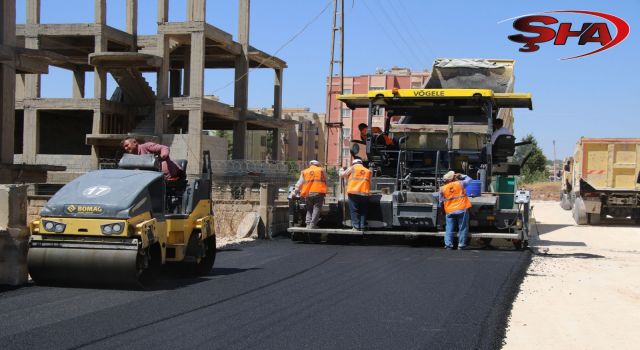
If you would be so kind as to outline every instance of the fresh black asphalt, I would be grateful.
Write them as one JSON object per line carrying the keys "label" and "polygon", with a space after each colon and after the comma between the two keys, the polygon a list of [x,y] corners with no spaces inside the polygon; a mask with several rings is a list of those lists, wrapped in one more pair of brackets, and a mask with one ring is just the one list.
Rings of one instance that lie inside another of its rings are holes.
{"label": "fresh black asphalt", "polygon": [[339,245],[295,243],[285,239],[251,243],[220,251],[212,275],[201,278],[182,278],[169,271],[147,290],[126,290],[30,286],[0,292],[0,348],[5,349],[56,349],[79,348],[106,349],[184,349],[188,348],[225,349],[487,349],[500,348],[511,304],[530,260],[529,252],[490,250],[448,251],[435,247],[413,247],[407,244],[369,243]]}

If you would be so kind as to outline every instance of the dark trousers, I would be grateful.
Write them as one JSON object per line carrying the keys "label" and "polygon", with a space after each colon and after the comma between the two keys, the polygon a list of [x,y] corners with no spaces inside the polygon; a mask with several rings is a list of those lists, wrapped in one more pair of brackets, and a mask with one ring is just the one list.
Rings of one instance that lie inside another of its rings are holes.
{"label": "dark trousers", "polygon": [[368,196],[359,195],[353,194],[348,194],[349,205],[352,225],[353,228],[360,229],[364,229],[366,224],[366,218],[368,206]]}

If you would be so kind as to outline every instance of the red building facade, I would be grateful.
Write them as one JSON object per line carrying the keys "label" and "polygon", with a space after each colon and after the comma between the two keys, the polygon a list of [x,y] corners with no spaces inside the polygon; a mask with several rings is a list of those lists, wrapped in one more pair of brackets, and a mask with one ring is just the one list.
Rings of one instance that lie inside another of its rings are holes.
{"label": "red building facade", "polygon": [[[358,127],[359,123],[367,123],[367,109],[350,110],[341,102],[335,99],[340,93],[340,82],[338,77],[333,77],[331,86],[327,83],[328,110],[326,119],[329,126],[327,130],[327,157],[326,162],[328,166],[339,166],[340,151],[343,155],[343,165],[348,165],[352,159],[349,153],[352,139],[360,139]],[[371,90],[383,90],[397,88],[403,89],[412,88],[422,88],[429,76],[429,72],[411,72],[408,68],[393,68],[378,74],[344,77],[344,94],[364,94]],[[381,109],[379,115],[374,115],[372,123],[374,127],[384,128],[384,110]],[[341,129],[337,124],[342,121],[343,141],[340,145],[340,133]]]}

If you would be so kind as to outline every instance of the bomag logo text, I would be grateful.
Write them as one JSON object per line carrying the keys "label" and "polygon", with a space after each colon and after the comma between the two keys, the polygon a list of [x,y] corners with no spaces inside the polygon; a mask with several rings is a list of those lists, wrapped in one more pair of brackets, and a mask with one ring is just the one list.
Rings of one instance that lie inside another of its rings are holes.
{"label": "bomag logo text", "polygon": [[416,90],[412,92],[415,97],[444,97],[445,95],[444,91],[438,90]]}
{"label": "bomag logo text", "polygon": [[67,212],[71,213],[88,214],[99,214],[103,212],[103,208],[101,206],[93,205],[70,205],[66,207],[67,211]]}

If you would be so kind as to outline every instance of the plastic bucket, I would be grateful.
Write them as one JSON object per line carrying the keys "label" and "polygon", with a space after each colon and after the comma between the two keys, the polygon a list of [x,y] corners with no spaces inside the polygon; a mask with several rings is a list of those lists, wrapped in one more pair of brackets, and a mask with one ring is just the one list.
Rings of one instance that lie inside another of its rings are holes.
{"label": "plastic bucket", "polygon": [[472,197],[476,197],[481,195],[481,185],[482,181],[480,180],[471,180],[470,182],[465,188],[467,196]]}

